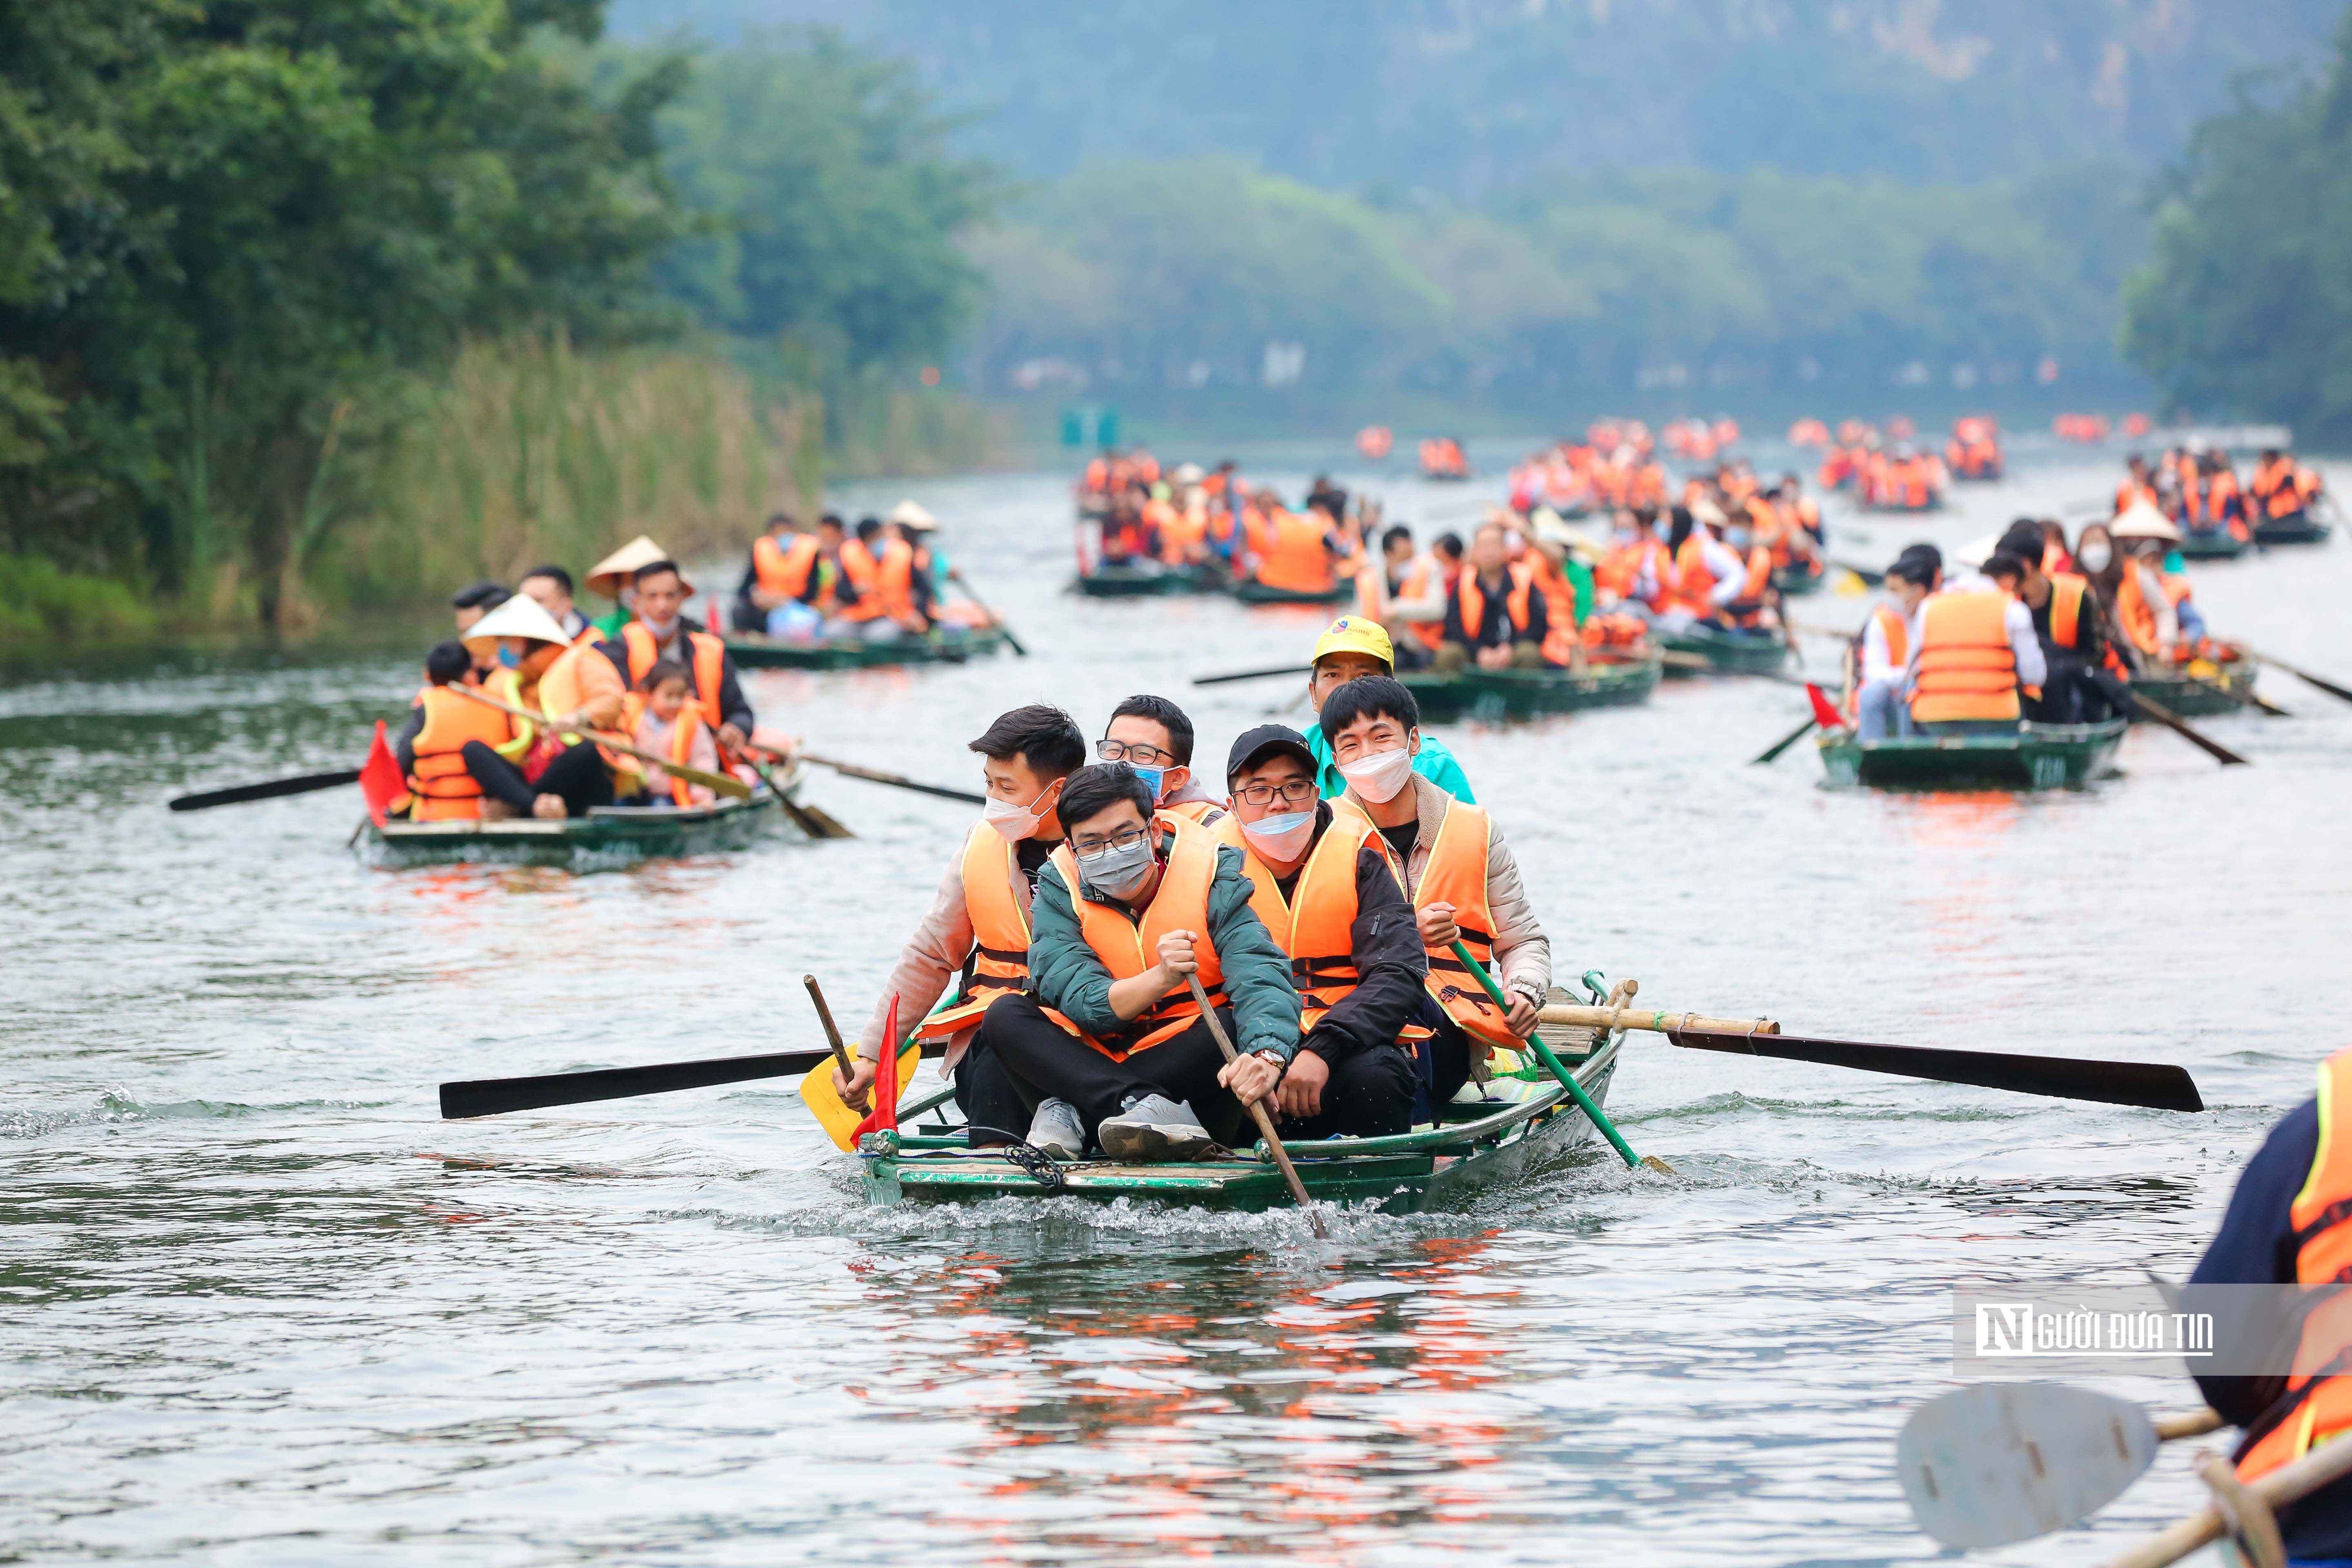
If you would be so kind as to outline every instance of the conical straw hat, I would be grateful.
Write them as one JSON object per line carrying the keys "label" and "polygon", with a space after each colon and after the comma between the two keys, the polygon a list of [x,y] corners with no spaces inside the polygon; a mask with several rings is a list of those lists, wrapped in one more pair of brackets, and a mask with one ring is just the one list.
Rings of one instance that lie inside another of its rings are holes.
{"label": "conical straw hat", "polygon": [[668,557],[668,552],[647,536],[642,534],[597,563],[585,577],[585,585],[590,591],[608,599],[617,600],[619,590],[636,569]]}

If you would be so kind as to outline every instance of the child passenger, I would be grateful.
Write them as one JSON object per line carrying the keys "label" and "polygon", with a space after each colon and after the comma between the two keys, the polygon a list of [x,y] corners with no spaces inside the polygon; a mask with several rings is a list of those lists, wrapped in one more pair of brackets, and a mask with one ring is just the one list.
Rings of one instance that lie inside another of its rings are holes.
{"label": "child passenger", "polygon": [[[640,751],[712,773],[719,770],[714,740],[690,700],[692,678],[685,664],[665,658],[655,662],[641,682],[642,705],[633,729],[633,744]],[[718,796],[711,787],[673,777],[656,764],[639,763],[644,773],[640,795],[625,802],[631,805],[704,808],[714,805]]]}

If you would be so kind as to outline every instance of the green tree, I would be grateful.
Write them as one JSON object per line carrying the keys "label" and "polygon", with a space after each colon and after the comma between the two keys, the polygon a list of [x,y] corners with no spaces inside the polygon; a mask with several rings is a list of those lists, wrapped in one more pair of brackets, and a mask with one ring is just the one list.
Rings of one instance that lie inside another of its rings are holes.
{"label": "green tree", "polygon": [[2352,12],[2339,31],[2332,75],[2273,109],[2249,103],[2199,128],[2185,163],[2172,177],[2157,216],[2152,263],[2131,276],[2126,292],[2124,346],[2129,358],[2158,381],[2172,406],[2220,410],[2294,424],[2304,436],[2338,443],[2352,439]]}

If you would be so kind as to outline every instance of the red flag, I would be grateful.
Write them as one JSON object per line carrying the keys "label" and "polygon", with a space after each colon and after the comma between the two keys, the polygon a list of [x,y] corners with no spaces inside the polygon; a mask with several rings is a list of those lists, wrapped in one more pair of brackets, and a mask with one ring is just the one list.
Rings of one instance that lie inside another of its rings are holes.
{"label": "red flag", "polygon": [[1848,727],[1848,721],[1817,685],[1808,683],[1806,687],[1817,722],[1827,730]]}
{"label": "red flag", "polygon": [[898,1035],[898,996],[894,993],[887,1010],[882,1048],[877,1065],[877,1077],[873,1090],[874,1109],[860,1121],[853,1135],[853,1143],[868,1131],[898,1131],[897,1105],[899,1096],[898,1068],[901,1043]]}
{"label": "red flag", "polygon": [[388,808],[406,794],[406,783],[395,759],[386,742],[384,722],[377,721],[370,752],[361,770],[359,781],[371,819],[380,828],[385,825]]}

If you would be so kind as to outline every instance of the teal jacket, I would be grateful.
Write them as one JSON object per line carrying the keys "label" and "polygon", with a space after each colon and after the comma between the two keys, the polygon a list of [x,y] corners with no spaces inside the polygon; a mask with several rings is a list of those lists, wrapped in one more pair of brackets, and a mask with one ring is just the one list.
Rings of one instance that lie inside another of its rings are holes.
{"label": "teal jacket", "polygon": [[[1291,978],[1289,961],[1250,907],[1252,885],[1244,873],[1240,850],[1221,845],[1209,899],[1209,938],[1216,952],[1234,1015],[1234,1045],[1241,1053],[1267,1050],[1286,1062],[1300,1044],[1301,1003]],[[1031,912],[1032,941],[1028,954],[1029,989],[1041,1005],[1058,1011],[1086,1032],[1108,1039],[1129,1027],[1110,1008],[1110,972],[1085,941],[1071,896],[1055,864],[1049,860],[1041,872]]]}
{"label": "teal jacket", "polygon": [[[1466,778],[1454,755],[1443,743],[1423,731],[1420,751],[1414,758],[1414,770],[1464,804],[1477,804]],[[1318,764],[1318,786],[1323,798],[1336,798],[1346,792],[1347,781],[1339,772],[1329,743],[1318,725],[1308,724],[1302,735]]]}

